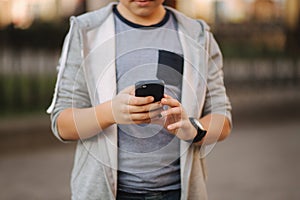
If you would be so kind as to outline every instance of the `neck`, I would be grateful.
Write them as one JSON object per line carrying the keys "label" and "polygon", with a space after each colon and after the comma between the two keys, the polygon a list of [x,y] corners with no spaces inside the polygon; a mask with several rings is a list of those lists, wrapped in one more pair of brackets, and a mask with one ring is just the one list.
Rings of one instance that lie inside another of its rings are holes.
{"label": "neck", "polygon": [[118,10],[121,15],[129,21],[139,25],[148,26],[159,23],[164,17],[166,13],[166,12],[165,8],[161,5],[158,9],[156,9],[152,12],[148,14],[144,14],[141,10],[141,14],[137,13],[137,14],[130,12],[126,7],[119,3],[117,7]]}

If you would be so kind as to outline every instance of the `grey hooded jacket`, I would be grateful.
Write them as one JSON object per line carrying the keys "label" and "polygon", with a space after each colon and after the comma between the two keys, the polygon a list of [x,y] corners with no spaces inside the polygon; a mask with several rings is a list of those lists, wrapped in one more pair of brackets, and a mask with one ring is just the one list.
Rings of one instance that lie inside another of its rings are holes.
{"label": "grey hooded jacket", "polygon": [[[71,18],[71,28],[65,40],[59,65],[59,70],[52,104],[47,111],[51,113],[52,127],[55,136],[61,140],[56,125],[56,121],[60,112],[66,108],[75,107],[79,108],[95,106],[113,98],[116,94],[115,51],[115,44],[114,21],[112,7],[116,3],[112,3],[102,9],[79,16]],[[231,122],[231,106],[227,96],[223,81],[222,58],[219,48],[208,27],[204,22],[191,19],[168,7],[174,13],[178,23],[178,32],[184,55],[184,69],[181,102],[189,116],[200,117],[212,113],[224,114]],[[115,199],[117,190],[118,149],[117,144],[117,126],[113,125],[92,138],[78,141],[72,174],[71,183],[72,199],[76,200]],[[204,167],[205,147],[200,147],[181,140],[180,144],[181,182],[182,191],[181,200],[207,200],[207,193],[205,183],[205,171]]]}

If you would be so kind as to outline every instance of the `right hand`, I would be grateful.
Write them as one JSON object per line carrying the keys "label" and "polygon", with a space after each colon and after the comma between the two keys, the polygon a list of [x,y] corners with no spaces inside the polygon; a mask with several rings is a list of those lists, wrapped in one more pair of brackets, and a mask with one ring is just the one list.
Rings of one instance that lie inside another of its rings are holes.
{"label": "right hand", "polygon": [[113,98],[111,102],[112,104],[112,110],[114,121],[114,123],[119,124],[137,124],[150,123],[152,118],[157,118],[160,114],[162,110],[162,105],[158,102],[153,103],[154,99],[152,96],[144,97],[136,97],[134,93],[135,89],[135,86],[130,86],[121,91],[117,96]]}

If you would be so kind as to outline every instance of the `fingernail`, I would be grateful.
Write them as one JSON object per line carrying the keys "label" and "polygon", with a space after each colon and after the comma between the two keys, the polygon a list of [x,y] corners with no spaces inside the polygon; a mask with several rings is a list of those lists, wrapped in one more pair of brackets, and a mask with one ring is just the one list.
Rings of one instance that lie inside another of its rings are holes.
{"label": "fingernail", "polygon": [[151,96],[150,99],[151,103],[152,102],[154,101],[154,97]]}

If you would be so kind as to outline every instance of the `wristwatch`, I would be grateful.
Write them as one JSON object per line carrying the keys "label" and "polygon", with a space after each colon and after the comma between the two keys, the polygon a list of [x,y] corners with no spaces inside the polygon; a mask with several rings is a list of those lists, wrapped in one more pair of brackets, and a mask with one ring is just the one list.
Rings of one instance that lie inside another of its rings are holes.
{"label": "wristwatch", "polygon": [[195,143],[200,142],[206,134],[207,132],[208,131],[204,130],[203,126],[201,124],[198,119],[191,117],[189,119],[192,125],[196,128],[197,132],[197,134],[193,140],[190,140],[190,142]]}

